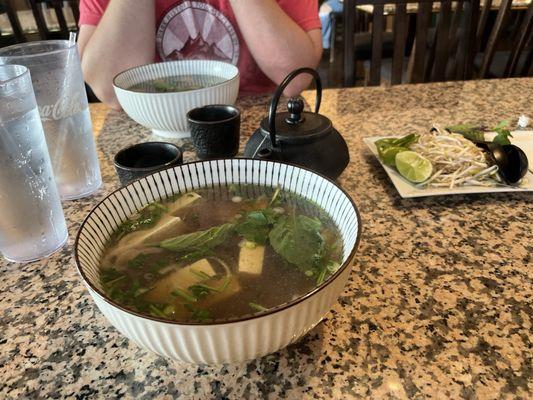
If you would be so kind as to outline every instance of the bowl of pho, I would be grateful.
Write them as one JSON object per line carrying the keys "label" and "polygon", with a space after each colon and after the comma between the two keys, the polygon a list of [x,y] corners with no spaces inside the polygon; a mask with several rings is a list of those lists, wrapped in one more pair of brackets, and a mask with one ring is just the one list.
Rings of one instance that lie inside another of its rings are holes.
{"label": "bowl of pho", "polygon": [[354,203],[346,193],[332,181],[304,168],[273,161],[245,159],[222,159],[185,164],[158,172],[133,182],[109,195],[89,214],[81,226],[75,242],[75,257],[79,273],[99,309],[120,332],[141,346],[161,355],[184,362],[213,364],[250,360],[276,351],[296,341],[321,321],[336,301],[347,281],[360,237],[360,218]]}
{"label": "bowl of pho", "polygon": [[186,115],[191,109],[211,104],[226,104],[231,105],[235,103],[239,89],[239,73],[237,67],[229,63],[207,60],[186,60],[156,63],[140,66],[129,69],[118,74],[113,81],[115,93],[121,106],[128,115],[138,123],[150,129],[159,136],[167,138],[180,138],[190,136],[188,131]]}

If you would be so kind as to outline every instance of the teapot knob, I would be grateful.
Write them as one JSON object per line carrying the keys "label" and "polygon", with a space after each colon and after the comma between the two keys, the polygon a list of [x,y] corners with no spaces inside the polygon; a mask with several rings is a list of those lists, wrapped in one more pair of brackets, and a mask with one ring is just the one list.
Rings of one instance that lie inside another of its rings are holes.
{"label": "teapot knob", "polygon": [[304,109],[304,102],[302,96],[294,96],[289,99],[288,103],[287,108],[290,114],[285,120],[289,124],[295,124],[299,123],[303,121],[301,114]]}
{"label": "teapot knob", "polygon": [[[284,90],[293,79],[300,74],[305,73],[312,75],[314,79],[316,87],[316,96],[315,113],[319,112],[322,95],[322,85],[320,77],[317,71],[311,68],[305,67],[296,70],[290,73],[277,88],[271,101],[269,108],[269,112],[268,123],[271,142],[273,147],[277,147],[276,132],[275,126],[276,124],[276,112],[279,101]],[[302,111],[303,109],[303,101],[302,103]]]}

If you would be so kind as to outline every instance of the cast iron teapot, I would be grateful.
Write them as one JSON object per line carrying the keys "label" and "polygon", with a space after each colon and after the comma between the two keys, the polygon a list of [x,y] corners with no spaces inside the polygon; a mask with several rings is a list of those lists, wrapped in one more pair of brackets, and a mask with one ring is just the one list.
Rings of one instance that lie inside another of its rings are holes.
{"label": "cast iron teapot", "polygon": [[[321,80],[316,70],[309,68],[300,68],[290,73],[279,86],[276,90],[270,104],[269,116],[261,121],[260,126],[251,137],[245,147],[244,157],[281,161],[303,166],[335,180],[345,169],[349,161],[348,146],[338,131],[334,129],[330,120],[326,117],[318,113],[322,96],[322,85]],[[281,95],[289,83],[297,76],[303,73],[307,73],[313,75],[316,85],[316,104],[314,113],[304,111],[304,100],[299,96],[291,98],[288,102],[288,112],[277,113],[277,108]]]}

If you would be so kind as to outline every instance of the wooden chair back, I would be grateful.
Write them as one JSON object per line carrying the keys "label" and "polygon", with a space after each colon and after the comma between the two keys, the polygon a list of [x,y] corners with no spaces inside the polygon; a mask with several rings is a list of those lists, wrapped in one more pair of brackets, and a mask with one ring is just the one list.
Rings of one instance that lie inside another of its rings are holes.
{"label": "wooden chair back", "polygon": [[[533,2],[530,2],[521,24],[507,63],[504,73],[504,77],[519,76],[533,76]],[[518,72],[519,60],[523,51],[526,51],[525,56],[525,61],[520,71]],[[529,46],[528,50],[525,46]]]}
{"label": "wooden chair back", "polygon": [[[393,35],[394,40],[391,73],[391,84],[401,84],[405,68],[405,57],[409,53],[409,61],[407,67],[407,83],[415,83],[433,81],[442,81],[446,79],[467,79],[472,73],[473,50],[479,7],[479,0],[456,1],[457,6],[452,10],[452,0],[346,0],[344,11],[345,23],[344,42],[344,82],[346,86],[353,86],[355,79],[355,63],[354,32],[356,23],[354,16],[356,5],[372,5],[372,47],[370,65],[369,85],[379,85],[381,80],[383,35],[385,18],[384,11],[385,4],[395,4]],[[407,41],[410,16],[415,19],[414,43],[412,45]],[[433,10],[434,2],[440,5],[434,28],[432,30]],[[416,14],[408,13],[408,4],[418,4]]]}
{"label": "wooden chair back", "polygon": [[[27,41],[24,34],[19,20],[12,0],[4,0],[4,9],[6,13],[12,29],[13,33],[11,40],[14,38],[16,43],[21,43]],[[12,42],[8,44],[13,44]]]}
{"label": "wooden chair back", "polygon": [[[64,3],[68,3],[72,9],[76,22],[79,18],[79,9],[78,0],[72,0],[65,2],[62,0],[27,0],[30,6],[36,23],[40,38],[43,40],[50,39],[68,39],[69,34],[72,29],[68,27],[64,12]],[[51,7],[55,14],[60,29],[52,31],[47,25],[43,10],[46,7]]]}
{"label": "wooden chair back", "polygon": [[[512,45],[509,52],[502,78],[514,76],[527,76],[533,73],[532,61],[533,47],[533,2],[530,2],[527,9],[524,13],[521,23],[514,37],[512,37]],[[496,50],[499,42],[502,38],[502,34],[508,25],[509,17],[511,9],[512,0],[502,0],[493,26],[489,36],[484,50],[479,73],[479,78],[488,78],[491,74],[491,67]],[[522,65],[522,69],[518,71],[519,61],[525,51],[525,61]]]}
{"label": "wooden chair back", "polygon": [[[489,76],[490,67],[496,50],[496,47],[509,15],[512,3],[512,0],[501,0],[500,6],[492,29],[487,41],[483,54],[479,75],[480,78],[485,78]],[[487,18],[483,15],[489,12],[491,3],[490,1],[486,2],[482,13],[481,20],[477,35],[481,43],[483,38],[482,36],[484,31]]]}
{"label": "wooden chair back", "polygon": [[476,52],[480,50],[481,45],[484,41],[485,37],[485,32],[490,13],[492,10],[492,6],[493,0],[484,0],[481,8],[479,20],[476,33]]}

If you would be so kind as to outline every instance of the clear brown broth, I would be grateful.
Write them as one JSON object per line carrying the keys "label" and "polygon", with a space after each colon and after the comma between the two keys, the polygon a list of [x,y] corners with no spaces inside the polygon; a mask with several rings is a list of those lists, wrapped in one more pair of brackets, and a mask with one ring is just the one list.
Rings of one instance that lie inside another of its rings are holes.
{"label": "clear brown broth", "polygon": [[[244,239],[234,232],[226,241],[213,250],[213,257],[206,258],[219,275],[208,282],[213,287],[221,287],[222,277],[225,271],[217,259],[222,260],[230,269],[232,274],[230,288],[237,283],[240,290],[233,294],[221,297],[216,293],[211,293],[193,304],[178,296],[172,295],[151,305],[160,310],[174,308],[174,312],[161,315],[151,309],[150,291],[133,299],[122,296],[123,292],[131,294],[132,286],[136,280],[142,290],[148,289],[156,283],[171,277],[173,272],[191,264],[187,261],[180,261],[183,255],[169,250],[150,247],[147,255],[143,253],[143,246],[138,246],[143,255],[142,265],[132,268],[130,261],[116,256],[117,248],[128,235],[120,238],[115,234],[112,238],[104,255],[101,267],[102,271],[108,271],[112,268],[126,276],[111,289],[102,281],[104,288],[109,295],[122,305],[139,312],[180,322],[200,322],[216,320],[229,320],[252,314],[259,311],[251,307],[250,303],[258,304],[266,309],[275,307],[308,293],[317,285],[316,276],[309,276],[301,269],[288,262],[267,242],[265,248],[262,273],[258,275],[238,271],[240,244]],[[274,191],[274,189],[245,185],[238,187],[207,188],[194,191],[202,197],[189,206],[182,209],[174,215],[179,216],[184,222],[179,234],[193,233],[234,221],[237,216],[248,211],[265,208]],[[339,231],[329,216],[316,205],[298,196],[282,192],[283,199],[277,202],[277,207],[283,208],[286,213],[316,217],[322,222],[322,232],[328,244],[336,247],[330,258],[340,263],[342,256],[342,245]],[[186,309],[188,303],[192,308],[209,313],[200,317],[193,311]],[[167,265],[153,274],[153,266],[159,263]],[[232,200],[237,194],[243,201],[237,202]],[[169,264],[176,266],[169,272],[165,271]]]}
{"label": "clear brown broth", "polygon": [[205,88],[217,85],[224,82],[226,79],[220,76],[212,75],[193,74],[191,75],[171,76],[144,81],[130,87],[129,90],[136,92],[152,93],[181,92]]}

